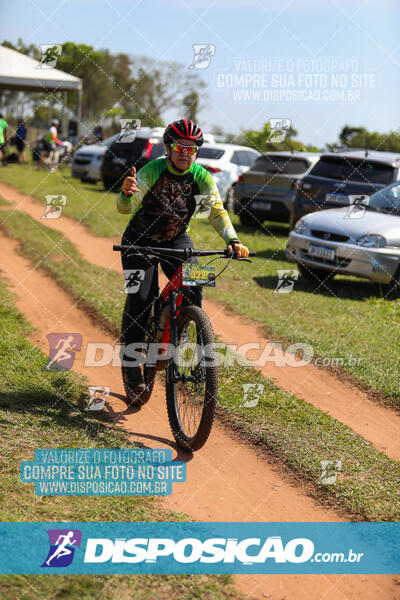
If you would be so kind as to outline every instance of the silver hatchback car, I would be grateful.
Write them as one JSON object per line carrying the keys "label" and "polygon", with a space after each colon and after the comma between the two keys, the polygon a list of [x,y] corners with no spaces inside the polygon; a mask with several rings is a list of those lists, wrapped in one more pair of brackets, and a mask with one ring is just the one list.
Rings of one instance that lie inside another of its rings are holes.
{"label": "silver hatchback car", "polygon": [[368,197],[355,199],[354,203],[345,207],[314,212],[302,217],[296,224],[294,229],[289,235],[286,250],[286,257],[297,262],[301,273],[305,278],[323,281],[337,273],[362,277],[387,285],[387,297],[400,298],[400,182],[396,182]]}

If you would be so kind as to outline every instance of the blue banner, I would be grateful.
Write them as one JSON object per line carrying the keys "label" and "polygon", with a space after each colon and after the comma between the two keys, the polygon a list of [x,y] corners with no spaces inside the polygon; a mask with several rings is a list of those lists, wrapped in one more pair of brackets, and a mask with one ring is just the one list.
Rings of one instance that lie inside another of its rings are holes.
{"label": "blue banner", "polygon": [[7,574],[153,574],[172,573],[193,574],[197,573],[272,574],[400,574],[400,523],[125,523],[62,523],[0,523],[0,574]]}

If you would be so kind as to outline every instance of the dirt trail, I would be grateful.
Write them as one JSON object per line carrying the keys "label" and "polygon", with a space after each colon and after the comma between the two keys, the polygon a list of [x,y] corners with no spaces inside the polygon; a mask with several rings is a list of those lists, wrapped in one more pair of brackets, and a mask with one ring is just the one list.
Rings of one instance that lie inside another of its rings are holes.
{"label": "dirt trail", "polygon": [[[165,507],[185,512],[196,521],[242,521],[259,522],[287,521],[320,522],[341,520],[333,510],[323,508],[314,502],[305,491],[289,482],[276,468],[272,462],[258,456],[256,452],[235,440],[217,423],[206,446],[187,461],[187,481],[183,484],[174,484],[173,495],[161,500]],[[168,425],[163,387],[158,382],[149,404],[138,411],[126,409],[119,369],[115,367],[88,368],[83,365],[87,342],[102,342],[113,343],[113,339],[95,326],[88,316],[75,306],[74,301],[49,277],[40,271],[35,271],[29,262],[17,254],[18,243],[0,234],[0,268],[10,288],[17,295],[17,306],[37,329],[31,340],[48,353],[46,334],[50,332],[81,333],[83,340],[82,350],[75,356],[74,371],[86,374],[91,385],[107,385],[111,387],[110,412],[117,422],[129,432],[132,441],[140,441],[150,448],[171,447],[176,451]],[[392,576],[260,576],[235,576],[239,589],[247,595],[262,598],[313,600],[359,599],[374,600],[378,597],[384,600],[394,600],[399,588]],[[188,458],[183,454],[175,454],[181,460]]]}
{"label": "dirt trail", "polygon": [[[270,362],[259,370],[275,381],[277,385],[288,392],[292,393],[319,408],[347,425],[393,459],[400,460],[400,414],[389,408],[378,405],[368,399],[365,393],[325,371],[312,365],[300,367],[280,367]],[[9,185],[0,183],[0,194],[19,210],[23,210],[36,220],[64,234],[79,250],[84,259],[97,265],[121,272],[120,254],[112,251],[112,244],[121,242],[119,238],[115,239],[96,237],[83,225],[76,220],[64,215],[59,219],[40,219],[44,211],[44,206],[15,190]],[[257,323],[239,316],[225,313],[223,306],[206,299],[203,306],[210,317],[215,332],[224,343],[235,343],[239,345],[251,342],[257,342],[263,347],[268,340],[261,335]],[[261,352],[248,351],[248,358],[256,358]]]}

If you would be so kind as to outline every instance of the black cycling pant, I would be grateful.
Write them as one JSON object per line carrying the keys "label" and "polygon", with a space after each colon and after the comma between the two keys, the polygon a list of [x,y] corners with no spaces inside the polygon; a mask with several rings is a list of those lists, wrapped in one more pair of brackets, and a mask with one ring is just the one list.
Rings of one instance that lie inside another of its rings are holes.
{"label": "black cycling pant", "polygon": [[[170,279],[182,261],[174,257],[170,257],[156,261],[151,261],[145,257],[130,256],[129,251],[121,251],[121,258],[126,284],[132,292],[127,294],[127,299],[125,320],[128,324],[124,332],[124,340],[126,345],[133,343],[143,342],[148,321],[152,302],[158,292],[156,274],[156,269],[159,262],[165,275]],[[146,246],[179,249],[194,247],[188,234],[184,233],[172,240],[160,242],[144,238],[128,226],[121,239],[121,245],[130,244],[140,246]],[[201,307],[202,297],[202,287],[197,287],[185,288],[183,302],[193,304]],[[188,262],[198,264],[196,256],[184,260]]]}

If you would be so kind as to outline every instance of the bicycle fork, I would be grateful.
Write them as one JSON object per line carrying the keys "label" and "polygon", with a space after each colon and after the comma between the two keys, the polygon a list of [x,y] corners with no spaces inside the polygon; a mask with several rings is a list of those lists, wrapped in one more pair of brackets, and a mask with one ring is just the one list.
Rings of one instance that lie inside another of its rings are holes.
{"label": "bicycle fork", "polygon": [[[177,308],[176,298],[178,294],[175,290],[172,290],[169,295],[169,305],[170,309],[169,320],[169,340],[172,345],[176,350],[178,339],[177,320],[177,316],[176,312]],[[172,360],[172,364],[170,366],[170,372],[171,382],[175,383],[179,381],[180,377],[178,368],[176,360]]]}

